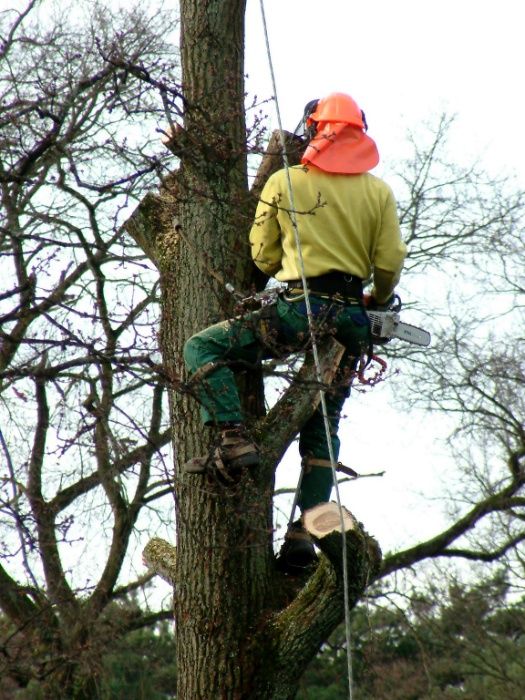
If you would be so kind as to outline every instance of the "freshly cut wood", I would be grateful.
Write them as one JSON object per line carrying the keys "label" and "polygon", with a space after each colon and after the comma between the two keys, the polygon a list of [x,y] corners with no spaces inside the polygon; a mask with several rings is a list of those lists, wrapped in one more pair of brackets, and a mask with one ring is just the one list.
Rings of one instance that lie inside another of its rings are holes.
{"label": "freshly cut wood", "polygon": [[340,512],[338,505],[333,502],[320,504],[304,512],[302,519],[305,530],[315,539],[317,545],[330,562],[338,575],[342,575],[345,558],[344,553],[346,549],[346,563],[349,581],[351,581],[357,598],[367,585],[366,579],[370,580],[378,571],[381,560],[381,550],[376,540],[363,530],[362,526],[346,508],[342,507]]}
{"label": "freshly cut wood", "polygon": [[346,508],[342,507],[340,512],[338,505],[334,502],[320,504],[304,512],[302,519],[304,528],[315,538],[321,539],[333,532],[338,532],[354,530],[356,527],[356,522],[353,516]]}

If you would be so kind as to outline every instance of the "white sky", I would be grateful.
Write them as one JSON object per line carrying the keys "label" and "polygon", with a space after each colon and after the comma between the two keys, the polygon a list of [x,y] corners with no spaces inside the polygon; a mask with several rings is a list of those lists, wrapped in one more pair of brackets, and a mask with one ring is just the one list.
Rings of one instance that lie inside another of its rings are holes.
{"label": "white sky", "polygon": [[[525,102],[523,86],[525,5],[521,0],[443,0],[439,3],[416,0],[328,0],[324,3],[307,0],[265,0],[264,4],[283,127],[293,131],[307,101],[337,90],[351,94],[366,112],[370,135],[376,140],[383,161],[375,172],[381,175],[402,152],[402,144],[407,128],[417,131],[419,122],[433,119],[443,111],[457,115],[451,153],[458,164],[467,164],[477,157],[491,174],[513,171],[525,188]],[[444,522],[445,501],[436,499],[453,479],[453,465],[437,440],[448,432],[445,423],[430,417],[409,417],[390,406],[387,383],[364,396],[355,394],[345,406],[347,415],[340,431],[342,461],[361,472],[388,470],[383,479],[366,479],[343,488],[343,502],[379,539],[384,549],[412,544],[439,531]],[[255,94],[262,100],[273,95],[259,0],[247,0],[246,70],[249,98]],[[293,447],[278,471],[278,486],[292,486],[297,476],[298,451]],[[278,126],[273,103],[266,106],[274,129]],[[410,282],[403,291],[410,294]]]}
{"label": "white sky", "polygon": [[[508,166],[521,169],[522,183],[525,179],[525,149],[524,120],[525,114],[523,28],[525,24],[525,4],[520,0],[443,0],[439,3],[417,0],[328,0],[324,3],[307,0],[265,0],[264,4],[283,127],[292,130],[299,120],[305,102],[333,91],[350,93],[366,112],[371,136],[376,139],[384,162],[393,153],[407,126],[415,128],[420,120],[428,119],[444,110],[457,114],[462,143],[458,145],[458,158],[484,152],[491,166],[500,169]],[[259,0],[247,0],[246,70],[249,75],[248,91],[262,98],[272,95]]]}

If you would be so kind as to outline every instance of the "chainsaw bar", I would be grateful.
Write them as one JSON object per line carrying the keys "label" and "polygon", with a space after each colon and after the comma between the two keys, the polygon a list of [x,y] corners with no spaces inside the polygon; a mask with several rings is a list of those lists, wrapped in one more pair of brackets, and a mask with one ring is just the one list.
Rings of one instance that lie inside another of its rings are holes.
{"label": "chainsaw bar", "polygon": [[425,330],[412,325],[401,322],[398,313],[391,311],[367,311],[370,322],[372,337],[381,341],[397,338],[413,344],[425,347],[429,346],[431,341],[431,334]]}

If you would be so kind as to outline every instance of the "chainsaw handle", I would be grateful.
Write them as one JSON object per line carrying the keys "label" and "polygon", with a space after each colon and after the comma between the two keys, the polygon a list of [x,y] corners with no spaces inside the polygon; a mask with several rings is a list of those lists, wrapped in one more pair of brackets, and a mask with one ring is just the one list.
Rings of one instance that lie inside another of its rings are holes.
{"label": "chainsaw handle", "polygon": [[391,298],[391,302],[389,306],[389,310],[390,310],[397,313],[401,310],[402,306],[402,302],[400,297],[399,294],[395,293]]}

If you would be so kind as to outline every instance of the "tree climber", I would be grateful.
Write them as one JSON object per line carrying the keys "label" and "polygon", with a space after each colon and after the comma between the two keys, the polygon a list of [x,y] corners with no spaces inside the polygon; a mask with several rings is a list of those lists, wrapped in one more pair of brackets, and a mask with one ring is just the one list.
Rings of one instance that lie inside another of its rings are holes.
{"label": "tree climber", "polygon": [[[309,329],[288,185],[288,173],[291,180],[294,208],[315,328],[321,334],[331,333],[345,348],[343,359],[326,401],[334,456],[339,454],[338,424],[345,399],[349,396],[351,381],[358,359],[369,347],[369,325],[363,303],[363,281],[372,276],[373,287],[365,302],[375,307],[388,306],[399,278],[406,253],[401,237],[394,196],[386,183],[368,172],[380,162],[376,144],[367,134],[365,115],[351,97],[342,93],[334,93],[306,105],[301,126],[307,146],[300,165],[278,171],[269,178],[261,194],[250,236],[252,259],[261,270],[287,287],[274,306],[214,325],[191,337],[186,343],[184,357],[189,376],[194,381],[204,424],[220,428],[221,441],[214,456],[190,460],[184,467],[190,472],[201,472],[214,465],[231,474],[259,463],[259,450],[245,429],[232,367],[236,362],[252,364],[265,357],[286,355],[305,347]],[[329,499],[333,483],[323,418],[319,407],[299,432],[299,449],[305,470],[300,490],[299,507],[303,511]],[[288,532],[279,559],[283,568],[291,572],[308,564],[315,558],[313,546],[298,522]]]}

